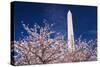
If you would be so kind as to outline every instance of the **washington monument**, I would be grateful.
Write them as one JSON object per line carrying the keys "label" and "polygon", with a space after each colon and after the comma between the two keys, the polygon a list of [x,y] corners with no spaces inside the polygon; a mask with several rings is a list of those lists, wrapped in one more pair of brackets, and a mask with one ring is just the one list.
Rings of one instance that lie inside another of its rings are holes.
{"label": "washington monument", "polygon": [[70,10],[69,10],[67,14],[67,25],[68,29],[67,27],[68,31],[68,50],[69,52],[73,52],[75,50],[74,43],[74,38],[73,25],[72,14]]}

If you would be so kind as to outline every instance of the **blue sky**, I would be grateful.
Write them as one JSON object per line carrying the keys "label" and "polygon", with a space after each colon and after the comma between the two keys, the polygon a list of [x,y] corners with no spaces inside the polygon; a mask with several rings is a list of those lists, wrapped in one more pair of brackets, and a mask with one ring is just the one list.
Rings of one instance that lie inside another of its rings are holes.
{"label": "blue sky", "polygon": [[66,38],[67,36],[67,14],[68,10],[71,10],[73,17],[73,21],[74,31],[75,39],[77,39],[80,35],[84,36],[82,37],[86,39],[92,38],[96,38],[97,34],[97,10],[96,6],[82,6],[66,5],[50,4],[33,3],[29,2],[14,2],[14,13],[13,18],[14,16],[14,20],[13,22],[15,27],[14,30],[15,36],[15,40],[19,40],[20,37],[22,37],[21,32],[25,32],[26,34],[26,32],[23,28],[21,21],[22,21],[26,24],[29,24],[29,27],[31,27],[36,23],[41,26],[43,25],[43,20],[46,19],[48,24],[50,24],[55,23],[54,27],[51,28],[57,32],[61,32]]}

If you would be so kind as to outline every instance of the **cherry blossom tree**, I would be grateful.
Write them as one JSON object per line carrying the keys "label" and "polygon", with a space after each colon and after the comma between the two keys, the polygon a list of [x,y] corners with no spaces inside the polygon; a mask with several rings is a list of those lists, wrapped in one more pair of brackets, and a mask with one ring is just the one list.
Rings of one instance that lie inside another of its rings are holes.
{"label": "cherry blossom tree", "polygon": [[[58,33],[55,31],[51,30],[52,26],[54,26],[54,24],[52,24],[50,25],[45,22],[43,22],[44,24],[44,26],[40,26],[36,24],[31,28],[27,25],[23,23],[22,22],[23,27],[28,34],[28,36],[24,36],[26,37],[18,41],[12,41],[11,46],[11,51],[13,54],[13,60],[10,62],[14,65],[19,65],[36,64],[45,64],[60,63],[71,62],[84,61],[88,61],[97,60],[97,47],[95,46],[97,43],[97,41],[96,40],[92,41],[94,40],[87,41],[89,42],[83,41],[79,38],[79,39],[75,41],[75,51],[71,53],[69,52],[68,51],[67,46],[68,48],[67,42],[68,44],[67,40],[65,40],[63,35],[58,32]],[[50,36],[53,34],[54,36],[54,38]]]}

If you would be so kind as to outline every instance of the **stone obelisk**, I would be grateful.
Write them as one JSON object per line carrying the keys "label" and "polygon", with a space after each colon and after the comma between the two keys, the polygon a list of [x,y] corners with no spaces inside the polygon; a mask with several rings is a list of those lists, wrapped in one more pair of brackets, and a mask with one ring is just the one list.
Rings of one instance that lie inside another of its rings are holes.
{"label": "stone obelisk", "polygon": [[72,14],[70,10],[69,10],[67,14],[67,25],[68,29],[67,27],[68,31],[68,50],[69,52],[73,52],[75,50],[74,43],[74,38],[73,25]]}

